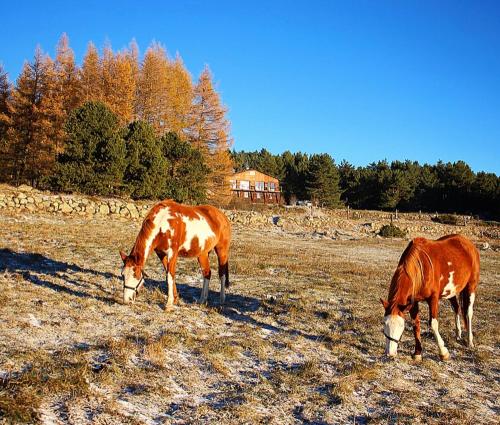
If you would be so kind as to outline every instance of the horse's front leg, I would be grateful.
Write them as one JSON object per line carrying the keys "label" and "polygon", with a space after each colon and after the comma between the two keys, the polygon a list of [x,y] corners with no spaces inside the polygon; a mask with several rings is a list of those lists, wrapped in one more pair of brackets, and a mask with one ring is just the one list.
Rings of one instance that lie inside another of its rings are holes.
{"label": "horse's front leg", "polygon": [[178,296],[177,289],[175,283],[175,277],[177,257],[175,254],[173,257],[169,258],[165,255],[161,260],[166,272],[167,276],[166,281],[167,279],[167,307],[172,306],[178,302]]}
{"label": "horse's front leg", "polygon": [[434,334],[437,343],[439,348],[440,356],[441,360],[445,361],[449,360],[450,356],[449,352],[445,345],[443,340],[439,332],[439,328],[437,316],[438,314],[438,308],[439,296],[433,296],[428,302],[429,306],[430,320],[430,326]]}
{"label": "horse's front leg", "polygon": [[211,276],[211,272],[208,253],[204,253],[199,256],[198,260],[203,277],[203,286],[201,294],[199,301],[200,304],[203,304],[207,302],[209,291],[209,284]]}
{"label": "horse's front leg", "polygon": [[415,361],[421,361],[422,359],[421,329],[420,324],[420,319],[418,302],[415,302],[411,308],[409,313],[412,320],[414,337],[415,337],[415,351],[413,357]]}

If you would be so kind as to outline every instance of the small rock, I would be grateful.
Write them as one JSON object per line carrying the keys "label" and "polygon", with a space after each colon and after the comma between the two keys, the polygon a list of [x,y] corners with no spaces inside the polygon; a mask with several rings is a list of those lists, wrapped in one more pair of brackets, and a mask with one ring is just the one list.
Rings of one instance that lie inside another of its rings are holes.
{"label": "small rock", "polygon": [[73,211],[73,208],[65,202],[61,204],[60,209],[63,213],[69,213]]}
{"label": "small rock", "polygon": [[106,204],[101,204],[99,207],[99,213],[103,215],[108,215],[110,211],[109,206]]}

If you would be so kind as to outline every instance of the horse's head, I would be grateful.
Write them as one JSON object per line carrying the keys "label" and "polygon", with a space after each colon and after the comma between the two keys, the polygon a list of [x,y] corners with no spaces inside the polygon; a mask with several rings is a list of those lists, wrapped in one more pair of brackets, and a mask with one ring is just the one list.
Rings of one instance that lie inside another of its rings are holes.
{"label": "horse's head", "polygon": [[403,333],[405,324],[404,315],[406,311],[406,306],[401,306],[397,304],[392,304],[385,300],[380,299],[385,309],[384,322],[384,327],[383,331],[386,338],[386,342],[385,355],[393,357],[397,355],[398,344]]}
{"label": "horse's head", "polygon": [[122,269],[123,283],[124,283],[123,292],[123,303],[128,304],[135,301],[137,295],[144,283],[144,274],[141,266],[137,265],[135,258],[131,256],[127,256],[123,251],[120,251],[120,255],[123,261],[124,265]]}

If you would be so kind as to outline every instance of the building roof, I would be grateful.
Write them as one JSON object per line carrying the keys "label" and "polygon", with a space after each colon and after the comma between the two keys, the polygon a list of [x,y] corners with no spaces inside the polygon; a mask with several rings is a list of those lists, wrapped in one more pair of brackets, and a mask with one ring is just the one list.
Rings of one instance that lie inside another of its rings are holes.
{"label": "building roof", "polygon": [[232,174],[234,175],[230,178],[235,178],[239,180],[246,180],[257,181],[272,182],[279,183],[279,180],[269,175],[263,173],[254,169],[249,169],[245,170]]}

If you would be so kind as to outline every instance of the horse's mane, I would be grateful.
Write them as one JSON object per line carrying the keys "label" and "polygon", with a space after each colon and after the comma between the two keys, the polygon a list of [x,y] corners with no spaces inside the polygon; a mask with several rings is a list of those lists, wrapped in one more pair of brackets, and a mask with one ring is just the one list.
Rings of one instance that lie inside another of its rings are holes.
{"label": "horse's mane", "polygon": [[405,250],[402,255],[395,273],[394,273],[389,290],[389,300],[395,301],[402,290],[404,284],[403,280],[406,276],[411,283],[411,294],[412,292],[411,302],[413,303],[416,295],[419,293],[425,280],[424,264],[426,260],[433,271],[433,264],[431,258],[422,245],[421,241],[417,238],[411,242]]}
{"label": "horse's mane", "polygon": [[150,236],[155,227],[153,220],[153,216],[149,213],[143,222],[141,229],[137,237],[134,245],[132,249],[131,256],[135,257],[137,262],[138,258],[144,254],[145,257],[149,254],[144,252],[146,247],[146,242]]}

